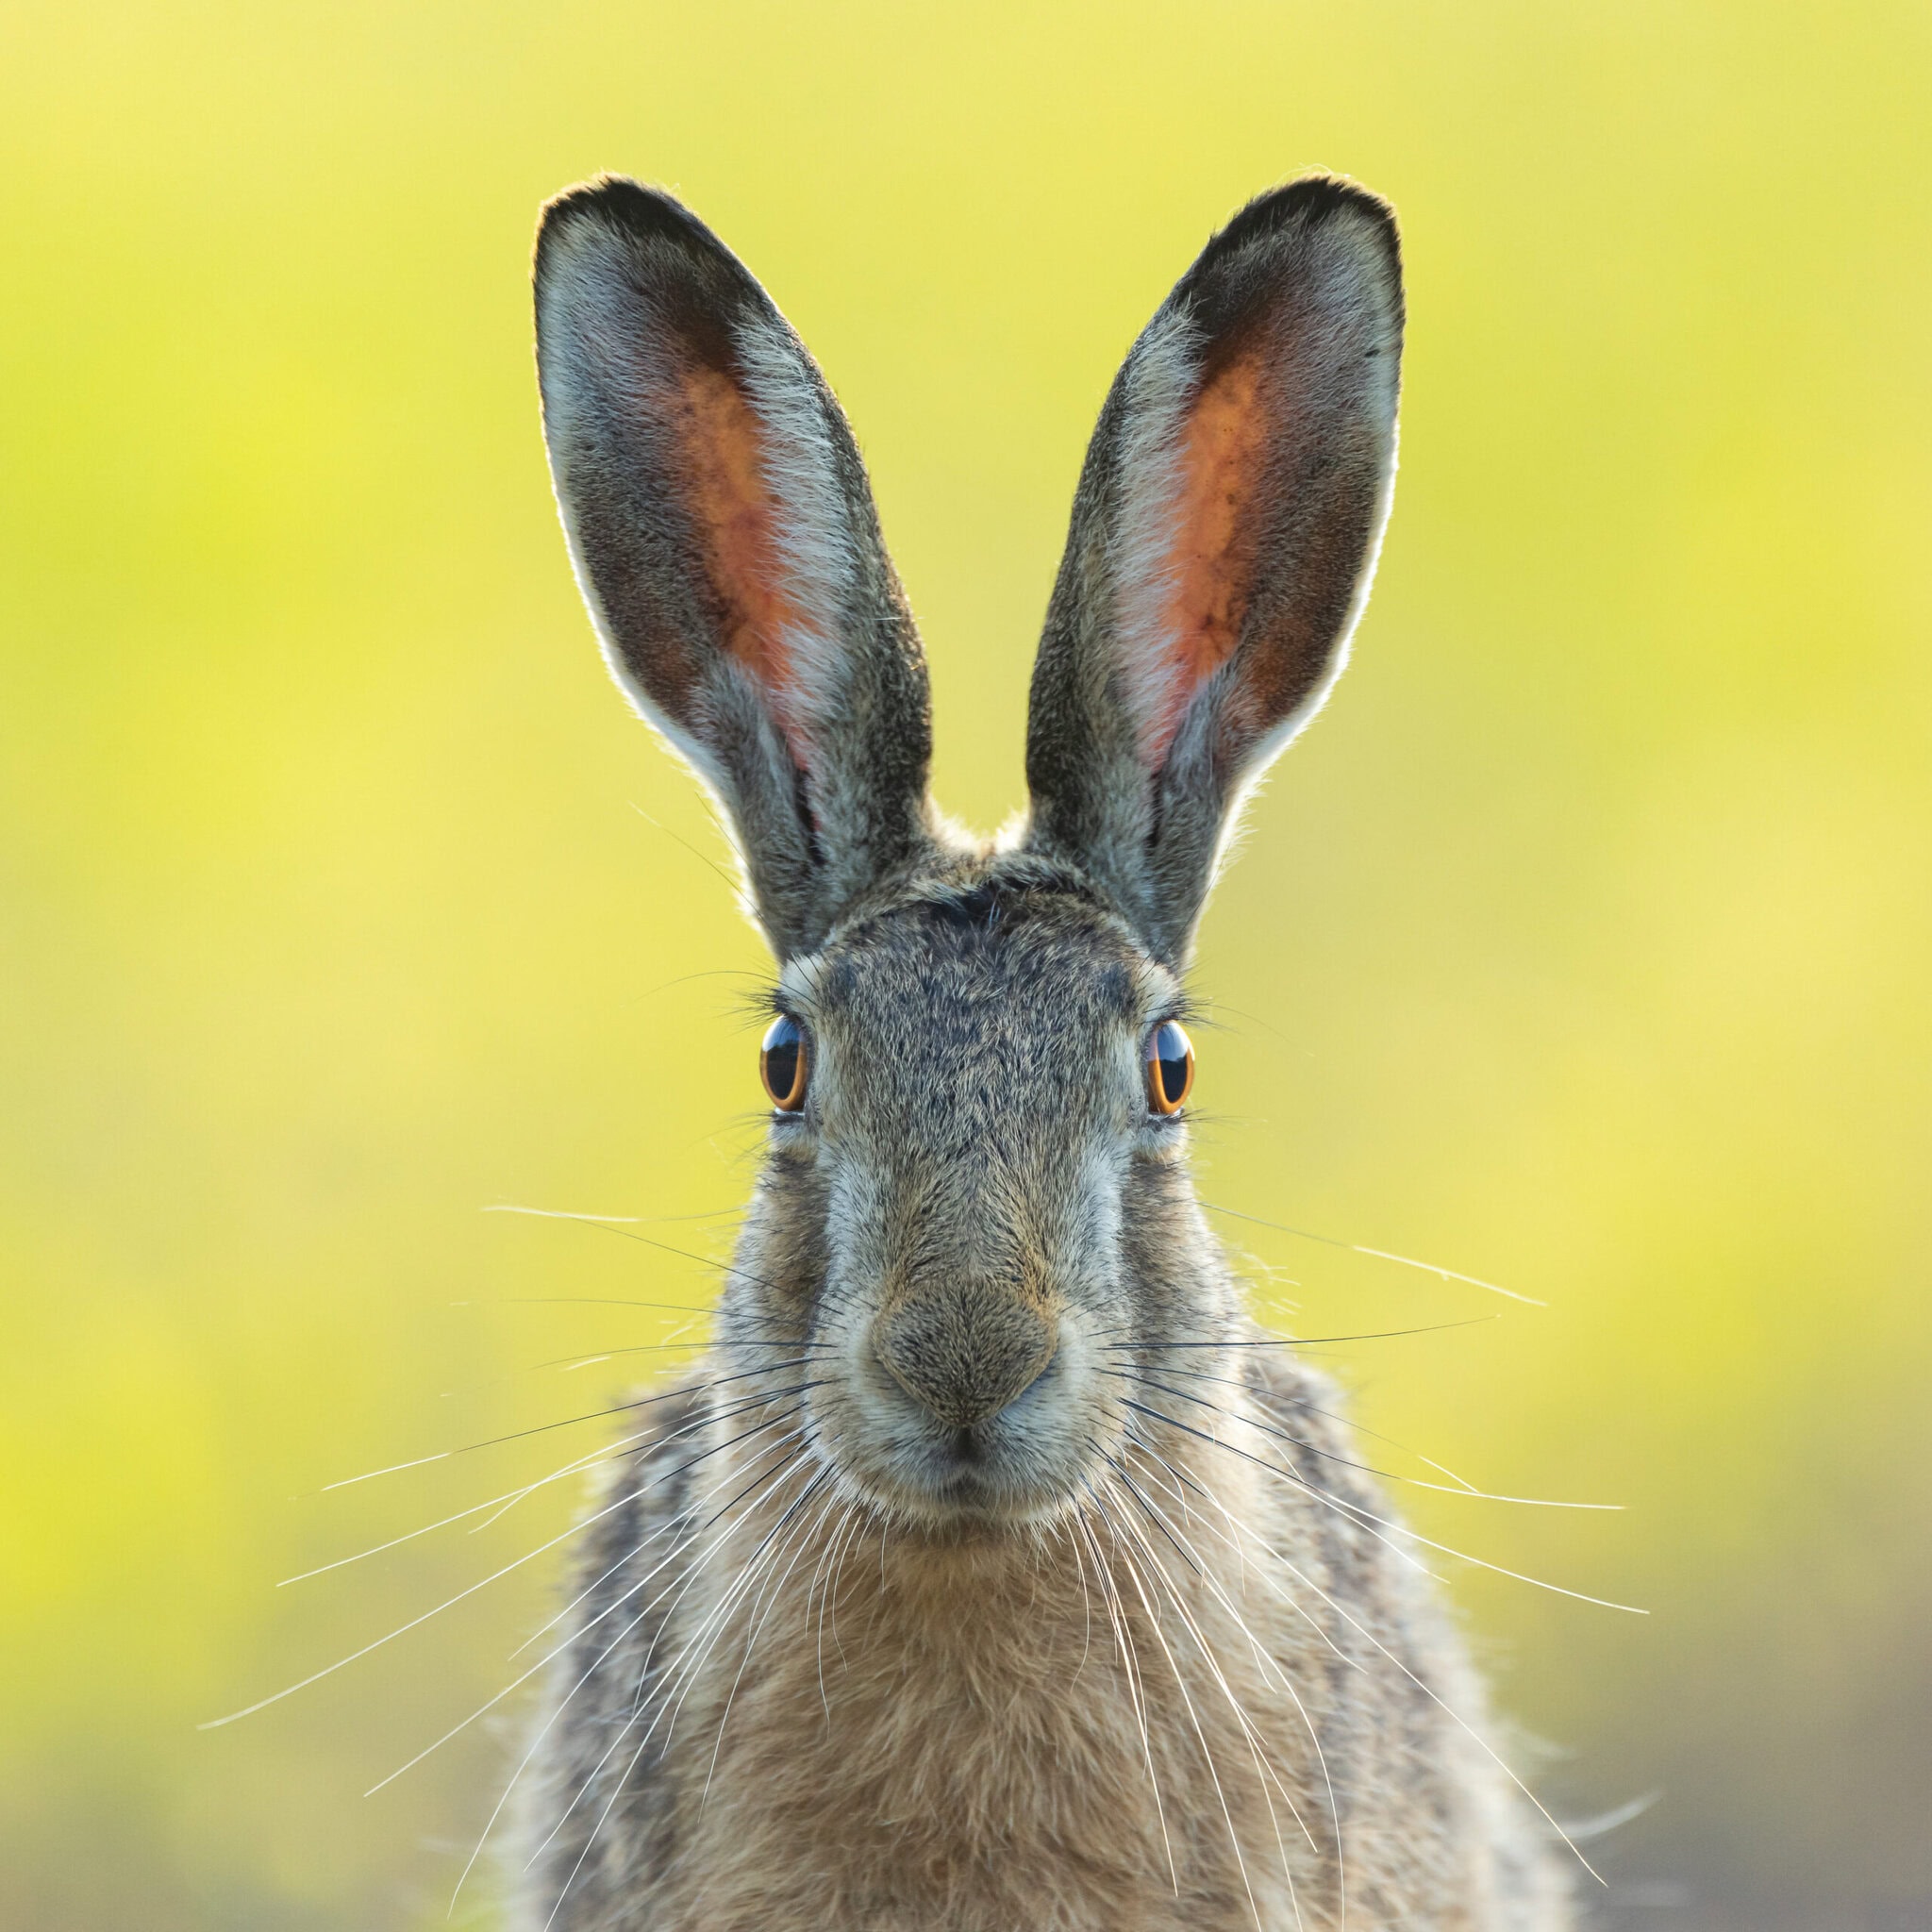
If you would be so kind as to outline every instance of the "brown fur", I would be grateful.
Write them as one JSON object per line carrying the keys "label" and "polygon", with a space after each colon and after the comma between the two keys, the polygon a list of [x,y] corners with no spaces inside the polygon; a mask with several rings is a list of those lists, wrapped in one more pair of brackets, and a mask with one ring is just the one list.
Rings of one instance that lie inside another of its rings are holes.
{"label": "brown fur", "polygon": [[1230,1932],[1241,1926],[1559,1932],[1567,1908],[1534,1817],[1483,1743],[1480,1690],[1345,1427],[1338,1392],[1250,1321],[1188,1179],[1186,1118],[1148,1105],[1146,1041],[1185,1006],[1177,975],[1240,798],[1334,679],[1371,571],[1391,476],[1402,299],[1392,218],[1358,189],[1314,180],[1257,200],[1208,246],[1130,357],[1095,432],[1033,688],[1030,825],[1004,850],[950,837],[926,800],[924,668],[837,406],[760,290],[686,210],[625,182],[575,192],[548,211],[539,252],[540,366],[558,490],[587,591],[621,681],[708,780],[732,816],[755,907],[783,964],[774,1000],[808,1040],[805,1104],[780,1113],[719,1307],[714,1348],[685,1388],[642,1399],[591,1509],[525,1810],[525,1920],[563,1932]]}
{"label": "brown fur", "polygon": [[[1480,1747],[1447,1713],[1479,1716],[1479,1702],[1418,1581],[1357,1511],[1387,1512],[1363,1483],[1333,1479],[1353,1458],[1326,1385],[1286,1363],[1257,1374],[1250,1400],[1302,1439],[1300,1484],[1170,1441],[1161,1452],[1193,1490],[1149,1463],[1137,1477],[1156,1524],[1124,1496],[1109,1519],[1025,1537],[920,1538],[838,1502],[800,1516],[797,1541],[777,1542],[776,1583],[710,1626],[709,1660],[672,1724],[662,1800],[681,1822],[673,1850],[608,1824],[565,1924],[594,1928],[944,1927],[950,1932],[1091,1932],[1342,1924],[1372,1927],[1540,1926],[1560,1924],[1558,1893]],[[693,1640],[808,1477],[802,1472],[734,1524],[718,1558],[658,1639],[660,1658]],[[590,1806],[548,1859],[534,1899],[546,1907],[570,1874],[599,1807]],[[607,1665],[627,1690],[641,1672],[627,1644]],[[755,1451],[731,1457],[736,1481],[756,1474]]]}

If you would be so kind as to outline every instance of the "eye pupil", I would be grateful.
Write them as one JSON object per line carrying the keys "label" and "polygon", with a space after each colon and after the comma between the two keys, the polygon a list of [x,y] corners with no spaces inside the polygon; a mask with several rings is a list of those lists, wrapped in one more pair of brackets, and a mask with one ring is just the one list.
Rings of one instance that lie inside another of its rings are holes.
{"label": "eye pupil", "polygon": [[760,1073],[767,1091],[778,1111],[796,1112],[803,1108],[808,1077],[808,1060],[805,1033],[799,1023],[788,1015],[779,1015],[768,1028],[760,1047]]}
{"label": "eye pupil", "polygon": [[1188,1097],[1193,1078],[1193,1052],[1188,1035],[1176,1022],[1168,1021],[1156,1027],[1149,1039],[1147,1053],[1147,1081],[1150,1105],[1155,1112],[1167,1116],[1178,1111]]}

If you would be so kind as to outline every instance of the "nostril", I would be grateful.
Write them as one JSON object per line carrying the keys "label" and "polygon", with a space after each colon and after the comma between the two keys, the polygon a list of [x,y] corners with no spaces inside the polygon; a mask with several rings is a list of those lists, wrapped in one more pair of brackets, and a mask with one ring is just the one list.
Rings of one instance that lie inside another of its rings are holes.
{"label": "nostril", "polygon": [[1032,1386],[1052,1360],[1058,1343],[1056,1326],[1041,1310],[1008,1296],[969,1291],[922,1294],[880,1314],[874,1324],[873,1345],[877,1358],[893,1379],[939,1420],[958,1432],[955,1444],[963,1459],[978,1455],[978,1444],[969,1440],[973,1425],[1003,1410]]}

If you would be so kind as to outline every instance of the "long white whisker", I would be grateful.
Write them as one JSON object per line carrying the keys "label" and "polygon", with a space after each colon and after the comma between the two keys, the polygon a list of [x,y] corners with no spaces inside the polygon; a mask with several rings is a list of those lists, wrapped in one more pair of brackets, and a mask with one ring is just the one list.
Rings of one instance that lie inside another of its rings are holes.
{"label": "long white whisker", "polygon": [[1137,1565],[1121,1541],[1121,1531],[1103,1502],[1100,1507],[1124,1567],[1146,1613],[1151,1630],[1167,1659],[1177,1690],[1201,1749],[1225,1824],[1230,1844],[1257,1932],[1265,1932],[1232,1816],[1206,1733],[1177,1661],[1173,1653]]}
{"label": "long white whisker", "polygon": [[1327,1494],[1292,1471],[1255,1456],[1147,1405],[1127,1399],[1123,1406],[1156,1419],[1279,1474],[1320,1503],[1366,1529],[1370,1535],[1394,1549],[1384,1531],[1401,1536],[1441,1554],[1550,1592],[1606,1608],[1641,1616],[1649,1611],[1571,1590],[1474,1557],[1426,1537],[1396,1522],[1382,1517],[1357,1504]]}
{"label": "long white whisker", "polygon": [[[665,1481],[688,1473],[704,1461],[757,1437],[762,1431],[785,1423],[801,1412],[799,1405],[699,1453],[672,1469],[659,1473],[639,1490],[641,1494]],[[630,1557],[622,1557],[574,1597],[510,1653],[511,1660],[555,1627]],[[804,1438],[802,1424],[760,1448],[751,1459],[750,1468],[786,1443]],[[726,1479],[735,1481],[741,1471],[734,1471]]]}
{"label": "long white whisker", "polygon": [[[702,1653],[684,1671],[684,1681],[675,1704],[670,1707],[666,1734],[667,1742],[678,1711],[729,1622],[730,1615],[766,1562],[774,1540],[789,1522],[792,1514],[813,1491],[818,1483],[829,1474],[824,1468],[809,1482],[805,1491],[789,1505],[711,1614],[668,1671],[667,1677],[675,1677],[698,1641],[698,1636],[709,1625],[709,1636]],[[657,1715],[653,1717],[623,1772],[614,1782],[611,1794],[587,1838],[586,1842],[545,1922],[545,1932],[553,1923],[574,1883],[635,1767],[655,1732],[659,1720],[666,1715],[666,1706],[660,1698]],[[583,1784],[586,1790],[631,1727],[627,1724]],[[575,1807],[575,1799],[543,1843],[548,1844]]]}
{"label": "long white whisker", "polygon": [[[838,1499],[836,1492],[826,1503],[816,1520],[798,1533],[791,1559],[770,1587],[770,1601],[765,1602],[766,1589],[761,1585],[758,1599],[753,1603],[751,1613],[753,1622],[746,1637],[744,1653],[724,1702],[700,1802],[700,1812],[705,1807],[715,1773],[731,1710],[763,1625],[782,1595],[784,1585]],[[814,1487],[829,1479],[830,1473],[827,1469],[814,1478]]]}
{"label": "long white whisker", "polygon": [[1190,1391],[1174,1388],[1154,1376],[1192,1374],[1194,1379],[1209,1379],[1245,1390],[1248,1386],[1230,1377],[1204,1376],[1198,1373],[1163,1368],[1136,1374],[1128,1370],[1104,1369],[1099,1372],[1196,1404],[1319,1457],[1390,1481],[1472,1499],[1523,1506],[1621,1513],[1624,1505],[1523,1497],[1488,1491],[1467,1482],[1418,1454],[1418,1459],[1452,1477],[1453,1487],[1361,1463],[1320,1448],[1317,1444]]}
{"label": "long white whisker", "polygon": [[[759,1557],[771,1543],[768,1536],[666,1669],[656,1697],[657,1710],[614,1785],[610,1796],[588,1838],[553,1907],[546,1927],[555,1919],[610,1811],[666,1711],[668,1693],[675,1687],[684,1667],[690,1661],[692,1677],[702,1666],[703,1657],[692,1657],[702,1644],[706,1656],[741,1597],[741,1590],[758,1571]],[[524,1869],[526,1873],[554,1840],[597,1781],[599,1775],[649,1708],[641,1699],[655,1645],[655,1639],[643,1663],[640,1683],[641,1702],[601,1756],[585,1775],[576,1793],[526,1859]],[[672,1608],[693,1586],[700,1572],[727,1546],[732,1525],[727,1525],[687,1573]]]}
{"label": "long white whisker", "polygon": [[1083,1642],[1081,1657],[1069,1683],[1076,1682],[1085,1667],[1091,1649],[1091,1605],[1085,1561],[1079,1543],[1066,1524],[1062,1524],[1056,1525],[1074,1556],[1082,1592],[1083,1613]]}
{"label": "long white whisker", "polygon": [[1305,1230],[1232,1208],[1203,1201],[1201,1205],[1211,1212],[1225,1215],[1315,1242],[1414,1269],[1443,1279],[1469,1285],[1529,1307],[1547,1307],[1547,1303],[1476,1277],[1424,1261]]}
{"label": "long white whisker", "polygon": [[[1269,1789],[1271,1783],[1281,1795],[1317,1857],[1320,1848],[1299,1807],[1266,1752],[1262,1737],[1224,1674],[1213,1648],[1153,1546],[1130,1518],[1124,1518],[1124,1525],[1158,1575],[1172,1605],[1193,1640],[1216,1685],[1232,1712],[1254,1764],[1263,1802],[1268,1810],[1298,1927],[1303,1922],[1293,1874]],[[1259,1645],[1231,1605],[1225,1607],[1259,1655]],[[1134,1489],[1123,1467],[1116,1462],[1116,1473]],[[1198,1574],[1208,1581],[1206,1565],[1196,1565]]]}
{"label": "long white whisker", "polygon": [[[669,1585],[643,1606],[586,1668],[556,1705],[520,1759],[470,1854],[455,1886],[445,1916],[452,1916],[465,1884],[522,1777],[564,1710],[594,1673],[665,1597],[671,1590]],[[516,1681],[520,1684],[570,1648],[580,1633],[575,1632]],[[675,1551],[647,1573],[644,1583],[675,1557]]]}
{"label": "long white whisker", "polygon": [[630,1499],[625,1496],[609,1505],[440,1604],[331,1664],[265,1698],[224,1717],[198,1724],[196,1729],[212,1731],[271,1706],[321,1680],[412,1630],[566,1541],[623,1506]]}
{"label": "long white whisker", "polygon": [[[508,1780],[468,1858],[452,1893],[448,1913],[453,1914],[465,1884],[504,1809],[509,1801],[519,1782],[543,1742],[568,1706],[622,1642],[676,1589],[678,1601],[691,1587],[706,1557],[702,1560],[676,1584],[668,1585],[644,1604],[577,1677],[569,1690],[555,1704],[545,1722],[531,1741]],[[675,1560],[680,1552],[675,1546],[610,1605],[573,1631],[567,1638],[515,1681],[520,1684],[560,1656],[605,1617],[612,1614],[640,1591],[658,1574]],[[675,1529],[695,1513],[700,1506],[694,1503],[671,1518],[634,1546],[627,1556],[604,1575],[608,1576],[625,1561],[631,1560],[659,1536]],[[463,1722],[467,1724],[482,1713],[480,1709]],[[491,1700],[491,1705],[498,1701],[507,1691]],[[758,1453],[760,1457],[771,1452],[768,1448]],[[781,1463],[774,1474],[781,1473],[785,1465]],[[410,1763],[418,1762],[425,1752]]]}
{"label": "long white whisker", "polygon": [[[1330,1816],[1335,1828],[1340,1924],[1345,1927],[1347,1919],[1346,1857],[1341,1816],[1327,1758],[1318,1729],[1290,1674],[1268,1652],[1204,1560],[1199,1567],[1205,1581],[1247,1641],[1266,1682],[1270,1669],[1300,1716],[1323,1776]],[[1131,1445],[1140,1453],[1151,1457],[1178,1482],[1197,1491],[1217,1508],[1233,1529],[1241,1526],[1221,1498],[1192,1483],[1147,1443],[1138,1441]],[[1239,1537],[1230,1539],[1203,1518],[1203,1525],[1232,1550],[1247,1574],[1247,1551]],[[1276,1785],[1314,1850],[1316,1841],[1295,1801],[1276,1776]],[[1172,1530],[1185,1540],[1183,1530]]]}
{"label": "long white whisker", "polygon": [[[1375,1637],[1363,1624],[1307,1575],[1286,1555],[1252,1527],[1230,1515],[1229,1520],[1264,1553],[1365,1640],[1447,1716],[1490,1758],[1551,1827],[1594,1880],[1605,1883],[1579,1849],[1525,1783],[1473,1725]],[[1320,1624],[1263,1566],[1256,1574],[1317,1633],[1326,1637]]]}
{"label": "long white whisker", "polygon": [[[807,1616],[809,1621],[812,1595],[818,1593],[818,1613],[816,1623],[816,1657],[817,1675],[824,1715],[828,1725],[830,1721],[829,1698],[824,1680],[824,1647],[826,1612],[832,1590],[836,1589],[836,1572],[833,1567],[837,1563],[858,1507],[849,1501],[844,1504],[840,1521],[821,1556],[807,1600]],[[832,1572],[828,1587],[822,1590],[821,1583]]]}
{"label": "long white whisker", "polygon": [[[1096,1575],[1114,1632],[1132,1709],[1138,1728],[1174,1896],[1179,1897],[1178,1874],[1158,1786],[1137,1657],[1116,1582],[1102,1555],[1083,1508],[1074,1519],[1094,1559]],[[1100,1501],[1089,1485],[1088,1493],[1097,1508]]]}
{"label": "long white whisker", "polygon": [[[1143,1532],[1128,1519],[1127,1524],[1174,1601],[1174,1607],[1202,1650],[1204,1658],[1252,1745],[1259,1742],[1260,1734],[1233,1690],[1198,1624]],[[1276,1681],[1302,1708],[1291,1681],[1277,1660],[1271,1657],[1197,1552],[1191,1567],[1248,1643],[1265,1682]],[[1132,1481],[1124,1465],[1116,1461],[1115,1470],[1143,1509],[1174,1541],[1186,1545],[1185,1532],[1166,1520],[1165,1514]],[[1313,1851],[1320,1852],[1318,1843],[1291,1795],[1282,1787],[1271,1762],[1269,1771]],[[1310,1740],[1326,1774],[1319,1738],[1309,1724]]]}
{"label": "long white whisker", "polygon": [[[623,1607],[680,1554],[675,1547],[602,1610],[573,1630],[565,1640],[432,1744],[374,1786],[364,1795],[373,1795],[414,1766],[560,1656],[599,1623]],[[458,1878],[451,1908],[500,1814],[541,1742],[592,1674],[671,1591],[668,1585],[640,1609],[556,1704],[517,1767]],[[604,1573],[599,1583],[633,1560],[660,1537],[677,1532],[702,1507],[694,1502],[671,1517],[633,1545],[621,1560]],[[772,1452],[769,1448],[758,1452],[759,1457]]]}

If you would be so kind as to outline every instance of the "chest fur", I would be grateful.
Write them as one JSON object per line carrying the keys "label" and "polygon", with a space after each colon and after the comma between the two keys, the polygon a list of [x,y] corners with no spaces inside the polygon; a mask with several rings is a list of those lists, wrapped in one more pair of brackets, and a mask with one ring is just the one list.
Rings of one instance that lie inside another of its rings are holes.
{"label": "chest fur", "polygon": [[935,1551],[872,1532],[816,1552],[725,1622],[677,1720],[678,1743],[667,1756],[677,1816],[674,1924],[716,1928],[828,1924],[970,1932],[1251,1926],[1324,1923],[1337,1905],[1336,1796],[1323,1741],[1340,1668],[1334,1648],[1249,1566],[1206,1558],[1198,1524],[1187,1550],[1122,1526],[1062,1530],[1022,1549]]}

